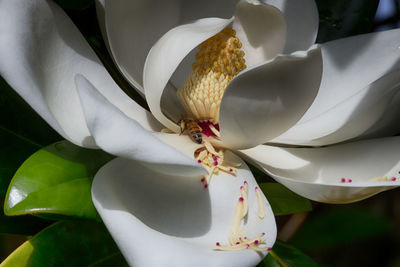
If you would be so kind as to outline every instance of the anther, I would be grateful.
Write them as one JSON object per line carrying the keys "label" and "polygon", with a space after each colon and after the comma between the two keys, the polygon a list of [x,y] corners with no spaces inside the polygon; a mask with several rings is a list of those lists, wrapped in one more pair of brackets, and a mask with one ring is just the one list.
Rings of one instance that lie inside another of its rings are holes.
{"label": "anther", "polygon": [[255,188],[255,189],[257,197],[258,209],[258,215],[260,219],[263,219],[265,216],[264,205],[261,193],[258,187]]}

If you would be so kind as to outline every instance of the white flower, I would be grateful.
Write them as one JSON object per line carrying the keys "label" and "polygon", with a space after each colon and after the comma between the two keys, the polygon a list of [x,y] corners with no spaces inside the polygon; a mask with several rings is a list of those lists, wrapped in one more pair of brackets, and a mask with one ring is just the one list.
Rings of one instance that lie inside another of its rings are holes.
{"label": "white flower", "polygon": [[[174,91],[184,83],[193,62],[190,52],[200,44],[232,23],[243,46],[248,67],[230,82],[222,99],[219,119],[223,145],[258,166],[278,181],[297,193],[317,201],[332,203],[345,203],[359,200],[399,185],[400,137],[387,137],[399,132],[400,97],[397,90],[399,86],[400,31],[396,30],[353,37],[314,46],[318,23],[318,16],[315,4],[312,0],[294,1],[241,1],[235,11],[236,1],[227,0],[213,1],[137,1],[117,0],[98,2],[98,9],[109,47],[120,70],[133,85],[144,94],[153,114],[148,112],[124,94],[111,78],[79,32],[61,9],[51,2],[39,0],[22,1],[4,0],[0,4],[0,74],[45,120],[65,138],[81,146],[102,149],[120,157],[104,166],[96,175],[92,190],[95,205],[128,262],[135,266],[255,266],[263,257],[251,250],[229,252],[212,250],[216,241],[226,242],[231,229],[241,185],[246,181],[249,187],[247,220],[243,228],[251,238],[265,231],[266,246],[272,246],[276,236],[276,227],[271,209],[264,196],[257,198],[255,180],[245,163],[233,153],[226,152],[226,160],[242,163],[235,176],[223,173],[212,179],[209,189],[204,190],[199,181],[201,176],[207,174],[202,166],[193,160],[193,153],[199,146],[184,135],[162,133],[160,129],[167,127],[178,133],[177,122],[183,111]],[[259,218],[257,208],[260,198],[266,212],[264,220]]]}

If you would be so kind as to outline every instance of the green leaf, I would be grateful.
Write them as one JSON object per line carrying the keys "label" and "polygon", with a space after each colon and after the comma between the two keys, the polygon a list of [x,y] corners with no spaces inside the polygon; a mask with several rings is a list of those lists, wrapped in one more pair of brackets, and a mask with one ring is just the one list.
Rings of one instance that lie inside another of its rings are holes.
{"label": "green leaf", "polygon": [[354,0],[350,1],[346,0],[316,0],[319,12],[320,21],[317,42],[321,43],[336,39],[342,38],[354,35],[370,32],[372,29],[374,17],[380,0]]}
{"label": "green leaf", "polygon": [[49,225],[49,222],[32,216],[12,217],[5,216],[3,212],[3,200],[6,194],[7,188],[14,173],[27,157],[28,157],[33,153],[40,148],[40,145],[34,143],[28,139],[4,128],[0,128],[0,205],[1,209],[0,214],[0,234],[32,235],[41,230]]}
{"label": "green leaf", "polygon": [[44,148],[40,150],[27,159],[18,170],[12,180],[7,192],[4,210],[6,215],[18,215],[30,213],[41,213],[42,216],[47,213],[51,213],[51,218],[58,214],[63,216],[72,216],[84,219],[98,219],[98,216],[91,200],[91,193],[90,189],[93,176],[101,166],[113,157],[100,150],[95,150],[85,149],[74,145],[66,141],[60,141]]}
{"label": "green leaf", "polygon": [[277,241],[274,246],[272,250],[267,256],[257,267],[292,267],[290,266],[297,267],[310,267],[317,266],[319,265],[308,256],[296,248],[292,246],[279,241]]}
{"label": "green leaf", "polygon": [[15,250],[1,265],[3,267],[23,266],[28,267],[67,266],[71,267],[78,266],[128,266],[106,229],[102,224],[96,222],[78,221],[62,221],[52,225],[41,232]]}
{"label": "green leaf", "polygon": [[52,222],[45,220],[29,215],[23,216],[14,217],[16,216],[5,216],[2,211],[0,214],[0,234],[26,235],[33,235],[40,231],[46,227]]}
{"label": "green leaf", "polygon": [[57,134],[29,105],[5,82],[5,80],[0,77],[0,128],[4,131],[6,131],[19,138],[21,138],[30,143],[39,147],[48,145],[62,139],[63,138]]}
{"label": "green leaf", "polygon": [[285,215],[307,211],[310,211],[312,208],[310,201],[294,193],[285,187],[280,184],[276,183],[261,183],[260,187],[264,193],[268,200],[271,206],[275,216]]}
{"label": "green leaf", "polygon": [[389,232],[391,225],[391,223],[389,219],[378,214],[373,210],[357,208],[341,208],[340,210],[334,209],[336,210],[326,211],[316,216],[312,216],[307,220],[303,226],[295,235],[291,240],[290,243],[301,249],[307,250],[314,249],[324,249],[340,245],[367,239],[383,235]]}
{"label": "green leaf", "polygon": [[40,148],[40,146],[30,141],[25,138],[5,129],[0,127],[0,198],[4,199],[8,185],[13,175],[22,162],[34,152]]}

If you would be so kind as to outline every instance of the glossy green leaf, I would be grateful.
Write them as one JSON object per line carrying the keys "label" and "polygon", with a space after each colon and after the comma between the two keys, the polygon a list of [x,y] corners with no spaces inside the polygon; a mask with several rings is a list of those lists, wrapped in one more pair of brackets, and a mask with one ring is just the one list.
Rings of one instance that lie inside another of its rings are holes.
{"label": "glossy green leaf", "polygon": [[17,169],[23,162],[27,158],[33,153],[40,148],[40,145],[33,143],[25,138],[5,129],[0,127],[0,195],[1,199],[4,199],[8,185],[13,175]]}
{"label": "glossy green leaf", "polygon": [[50,225],[51,221],[41,219],[30,215],[22,216],[5,216],[1,210],[0,217],[0,234],[26,235],[33,235]]}
{"label": "glossy green leaf", "polygon": [[40,148],[40,145],[34,143],[30,140],[11,131],[0,127],[0,208],[1,206],[0,215],[0,234],[32,235],[49,225],[49,222],[32,216],[12,217],[5,216],[3,212],[3,200],[6,194],[7,189],[13,175],[18,168],[23,162],[27,158],[33,153]]}
{"label": "glossy green leaf", "polygon": [[119,266],[123,267],[127,265],[117,247],[106,229],[101,223],[82,221],[61,221],[47,228],[19,247],[2,263],[1,267],[10,267],[21,266],[30,267],[65,266],[71,267],[78,266]]}
{"label": "glossy green leaf", "polygon": [[261,183],[260,187],[264,193],[268,200],[272,208],[274,215],[278,216],[302,212],[306,211],[310,211],[312,208],[310,201],[294,193],[282,185],[277,183]]}
{"label": "glossy green leaf", "polygon": [[373,210],[357,208],[342,208],[324,212],[315,216],[311,216],[305,223],[302,228],[298,231],[290,241],[290,243],[299,248],[304,250],[317,249],[324,249],[340,245],[367,239],[383,235],[389,232],[391,225],[391,223],[389,219],[380,215]]}
{"label": "glossy green leaf", "polygon": [[379,2],[379,0],[316,0],[319,12],[320,21],[317,42],[321,43],[336,39],[364,33],[371,32],[374,18]]}
{"label": "glossy green leaf", "polygon": [[279,241],[277,241],[274,246],[272,250],[267,256],[257,267],[315,267],[319,265],[308,256],[296,248],[292,246]]}
{"label": "glossy green leaf", "polygon": [[52,218],[57,214],[64,216],[72,216],[84,219],[98,219],[98,216],[91,200],[91,193],[90,189],[93,176],[101,166],[113,157],[102,151],[85,149],[74,145],[66,141],[60,141],[44,148],[40,150],[27,159],[18,170],[12,180],[7,192],[4,210],[7,215],[17,215],[31,213],[42,213],[42,215],[50,213]]}

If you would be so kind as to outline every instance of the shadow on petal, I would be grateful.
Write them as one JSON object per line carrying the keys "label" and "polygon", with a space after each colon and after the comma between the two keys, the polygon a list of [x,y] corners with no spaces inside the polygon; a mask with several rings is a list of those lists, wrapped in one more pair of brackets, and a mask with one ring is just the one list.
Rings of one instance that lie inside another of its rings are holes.
{"label": "shadow on petal", "polygon": [[[181,237],[194,237],[199,236],[205,233],[210,229],[211,221],[211,215],[210,198],[207,190],[202,187],[199,179],[195,179],[191,177],[170,176],[159,173],[133,161],[122,159],[116,159],[114,163],[103,169],[100,174],[103,183],[104,194],[108,195],[110,201],[101,202],[102,208],[112,210],[122,210],[133,214],[141,221],[149,227],[164,234]],[[130,172],[134,169],[134,173]],[[126,166],[129,166],[128,171]]]}

